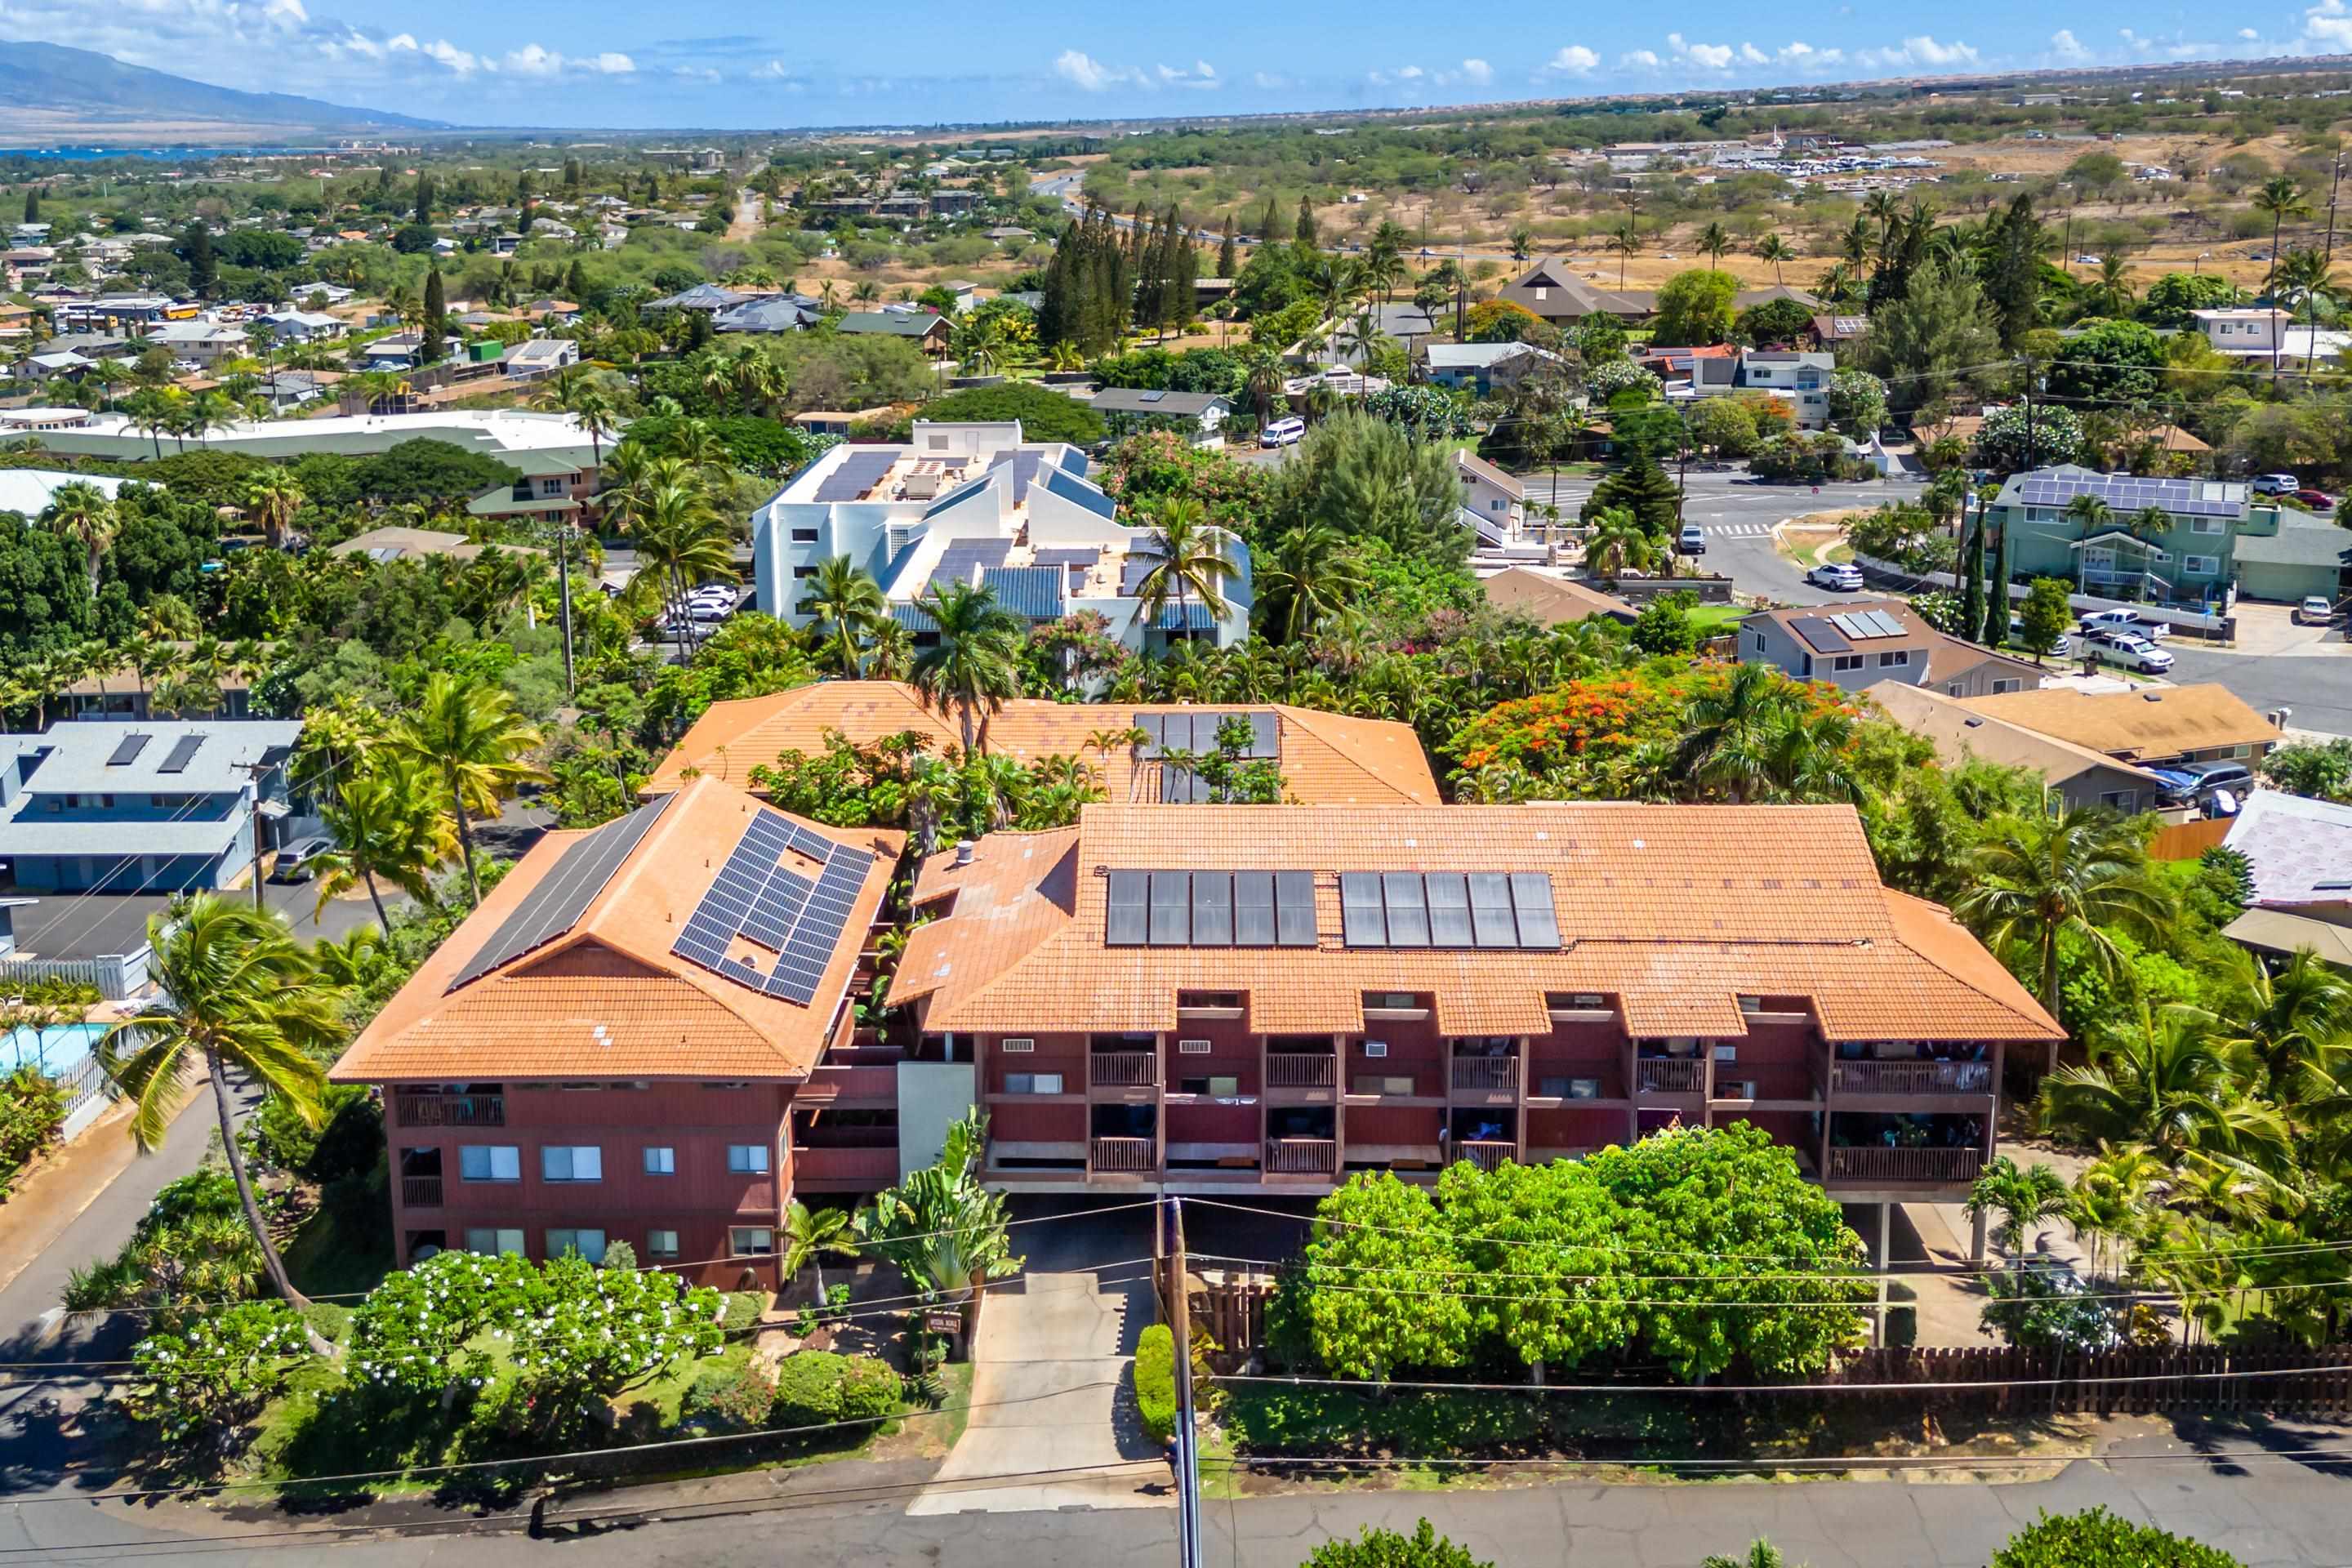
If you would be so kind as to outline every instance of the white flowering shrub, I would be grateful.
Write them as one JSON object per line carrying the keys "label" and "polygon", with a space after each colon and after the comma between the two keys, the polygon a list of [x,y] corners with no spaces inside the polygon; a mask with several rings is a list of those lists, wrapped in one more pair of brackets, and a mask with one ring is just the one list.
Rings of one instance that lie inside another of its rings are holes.
{"label": "white flowering shrub", "polygon": [[281,1300],[237,1303],[192,1321],[183,1331],[151,1334],[134,1346],[132,1378],[123,1404],[135,1418],[153,1424],[164,1440],[173,1446],[224,1443],[257,1415],[283,1390],[289,1374],[310,1353],[300,1315]]}

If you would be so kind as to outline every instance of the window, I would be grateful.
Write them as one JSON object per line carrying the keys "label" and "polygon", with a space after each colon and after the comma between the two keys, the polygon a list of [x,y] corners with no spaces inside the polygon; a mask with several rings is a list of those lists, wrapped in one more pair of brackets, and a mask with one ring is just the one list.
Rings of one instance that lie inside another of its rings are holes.
{"label": "window", "polygon": [[518,1146],[463,1145],[460,1149],[460,1173],[462,1180],[482,1182],[512,1182],[520,1180],[520,1151]]}
{"label": "window", "polygon": [[541,477],[539,482],[539,494],[541,499],[555,499],[564,495],[569,488],[569,481],[567,476]]}
{"label": "window", "polygon": [[150,798],[151,806],[160,808],[169,808],[172,805],[174,797],[163,795],[152,795]]}
{"label": "window", "polygon": [[483,1227],[467,1229],[465,1233],[465,1250],[482,1255],[521,1255],[525,1252],[524,1233],[520,1228],[499,1228]]}
{"label": "window", "polygon": [[1767,644],[1765,637],[1760,633],[1751,634],[1751,650],[1760,656],[1766,651]]}
{"label": "window", "polygon": [[1212,1042],[1207,1039],[1179,1039],[1178,1044],[1179,1055],[1202,1055],[1211,1054],[1213,1049]]}
{"label": "window", "polygon": [[2200,516],[2191,520],[2191,532],[2201,534],[2221,534],[2227,531],[2226,520],[2218,517]]}
{"label": "window", "polygon": [[813,579],[816,576],[817,569],[814,565],[798,565],[793,568],[793,578],[798,581],[804,581]]}
{"label": "window", "polygon": [[2212,575],[2217,574],[2219,569],[2218,558],[2213,556],[2190,554],[2183,557],[2183,570],[2189,575]]}
{"label": "window", "polygon": [[100,804],[102,808],[110,809],[116,805],[116,796],[110,792],[100,796]]}
{"label": "window", "polygon": [[819,531],[814,528],[796,528],[791,529],[790,535],[791,542],[796,543],[816,543],[819,539]]}
{"label": "window", "polygon": [[604,1261],[606,1244],[605,1233],[600,1229],[580,1228],[550,1229],[547,1233],[547,1257],[551,1259],[574,1252],[593,1265]]}
{"label": "window", "polygon": [[1004,1076],[1004,1093],[1015,1095],[1028,1094],[1057,1095],[1063,1092],[1064,1076],[1059,1073],[1011,1073]]}
{"label": "window", "polygon": [[2101,805],[2128,815],[2136,810],[2137,790],[2102,792],[2100,798]]}
{"label": "window", "polygon": [[676,1173],[675,1148],[668,1146],[646,1146],[643,1151],[643,1166],[645,1173],[656,1175],[672,1175]]}
{"label": "window", "polygon": [[1842,672],[1863,669],[1865,658],[1860,653],[1835,657],[1832,667],[1833,670]]}
{"label": "window", "polygon": [[2246,759],[2252,756],[2252,746],[2247,744],[2239,744],[2229,748],[2228,753],[2230,757],[2237,759]]}
{"label": "window", "polygon": [[771,1227],[730,1227],[729,1234],[730,1255],[738,1257],[772,1255],[773,1251],[773,1233]]}
{"label": "window", "polygon": [[601,1180],[601,1149],[597,1146],[577,1146],[548,1145],[541,1149],[542,1179],[549,1182],[595,1182]]}
{"label": "window", "polygon": [[661,1258],[675,1258],[679,1253],[679,1235],[676,1229],[648,1229],[647,1235],[646,1252],[648,1257]]}
{"label": "window", "polygon": [[[2016,679],[1996,679],[1991,683],[1990,690],[1994,694],[2001,694],[2021,689],[2022,680]],[[1952,693],[1955,697],[1960,694],[1955,682],[1955,689]]]}
{"label": "window", "polygon": [[1908,649],[1882,652],[1875,657],[1880,668],[1906,667],[1910,660],[1910,653]]}
{"label": "window", "polygon": [[728,1169],[730,1173],[766,1173],[770,1169],[771,1160],[769,1147],[760,1144],[730,1145],[728,1151]]}

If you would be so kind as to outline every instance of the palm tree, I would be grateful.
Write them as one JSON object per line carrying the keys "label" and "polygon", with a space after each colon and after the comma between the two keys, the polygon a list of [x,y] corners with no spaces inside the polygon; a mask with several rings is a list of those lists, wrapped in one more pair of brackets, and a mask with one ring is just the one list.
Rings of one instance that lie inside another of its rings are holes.
{"label": "palm tree", "polygon": [[1735,802],[1744,803],[1750,797],[1761,771],[1749,765],[1765,749],[1769,736],[1802,706],[1799,687],[1769,664],[1754,663],[1737,666],[1720,689],[1696,694],[1687,703],[1682,720],[1683,736],[1674,754],[1674,771],[1678,777],[1723,784]]}
{"label": "palm tree", "polygon": [[2128,258],[2120,248],[2111,247],[2101,259],[2097,279],[2092,290],[2099,299],[2105,314],[2121,315],[2128,312],[2136,293],[2130,285]]}
{"label": "palm tree", "polygon": [[[2144,846],[2127,821],[2096,808],[2070,807],[2056,815],[2011,818],[1975,848],[1971,861],[1975,882],[1956,902],[1955,910],[1995,952],[2023,955],[2039,981],[2038,995],[2053,1018],[2058,1016],[2061,940],[2070,936],[2080,943],[2093,967],[2110,975],[2120,958],[2110,928],[2145,933],[2156,930],[2172,914],[2170,900],[2147,876]],[[2052,1045],[2047,1065],[2055,1066],[2056,1046]]]}
{"label": "palm tree", "polygon": [[1785,285],[1781,268],[1785,262],[1797,258],[1798,253],[1776,230],[1764,235],[1754,243],[1753,253],[1758,258],[1774,267],[1776,284]]}
{"label": "palm tree", "polygon": [[[614,510],[621,524],[631,535],[649,582],[662,585],[665,615],[682,614],[694,585],[705,580],[730,578],[735,574],[733,546],[726,523],[714,508],[703,485],[676,458],[654,458],[647,466],[646,483],[627,485],[619,494]],[[696,640],[691,616],[685,621],[689,646]]]}
{"label": "palm tree", "polygon": [[1696,238],[1695,247],[1699,252],[1709,256],[1711,268],[1719,271],[1721,255],[1733,247],[1731,237],[1719,222],[1709,221]]}
{"label": "palm tree", "polygon": [[386,881],[421,902],[430,898],[430,871],[457,851],[449,816],[433,801],[434,784],[415,757],[395,752],[374,760],[341,781],[321,808],[321,817],[337,847],[317,858],[318,909],[354,885],[364,885],[383,931],[391,928],[379,884]]}
{"label": "palm tree", "polygon": [[2258,1059],[2269,1074],[2276,1096],[2300,1070],[2321,1063],[2342,1044],[2352,1026],[2352,981],[2307,949],[2300,950],[2275,972],[2245,949],[2231,945],[2222,951],[2223,977],[2214,994],[2215,1007],[2200,1014],[2217,1048],[2228,1057]]}
{"label": "palm tree", "polygon": [[199,1061],[210,1082],[226,1158],[248,1226],[278,1295],[299,1309],[310,1305],[292,1285],[260,1213],[236,1130],[227,1071],[232,1067],[317,1126],[325,1076],[315,1053],[330,1049],[343,1039],[341,992],[318,978],[311,960],[276,917],[215,894],[200,892],[149,920],[156,997],[137,1017],[113,1026],[99,1042],[96,1054],[110,1084],[134,1106],[129,1131],[141,1153],[159,1148],[186,1090],[186,1069]]}
{"label": "palm tree", "polygon": [[1180,495],[1162,500],[1152,516],[1157,536],[1147,547],[1152,564],[1135,588],[1148,628],[1159,624],[1171,600],[1178,609],[1178,632],[1189,632],[1186,623],[1188,600],[1197,595],[1213,619],[1223,620],[1229,612],[1223,587],[1236,571],[1226,552],[1226,531],[1209,521],[1200,500]]}
{"label": "palm tree", "polygon": [[246,503],[249,513],[261,524],[270,548],[282,548],[307,496],[290,471],[283,468],[272,467],[257,475],[247,486]]}
{"label": "palm tree", "polygon": [[2061,1125],[2103,1141],[2145,1148],[2170,1165],[2190,1152],[2237,1158],[2263,1168],[2284,1169],[2293,1155],[2287,1126],[2277,1110],[2249,1096],[2227,1045],[2211,1038],[2192,1009],[2154,1009],[2142,998],[2126,1024],[2103,1026],[2090,1065],[2062,1068],[2045,1081],[2039,1112],[2045,1125]]}
{"label": "palm tree", "polygon": [[1972,1220],[1995,1212],[2001,1216],[1993,1235],[1995,1245],[2011,1256],[2013,1266],[2021,1267],[2023,1244],[2028,1230],[2064,1212],[2070,1193],[2056,1169],[2043,1163],[2021,1168],[2006,1153],[1989,1162],[1976,1180],[1963,1208]]}
{"label": "palm tree", "polygon": [[1006,700],[1019,694],[1022,642],[1025,628],[1019,617],[999,606],[992,588],[958,582],[933,585],[916,602],[933,618],[938,629],[938,642],[916,654],[909,679],[923,701],[944,711],[950,707],[957,710],[964,758],[974,757],[985,742],[982,710],[992,715],[1002,710]]}
{"label": "palm tree", "polygon": [[429,678],[418,708],[399,717],[388,742],[438,776],[450,799],[473,907],[480,905],[481,890],[474,858],[472,816],[495,812],[502,799],[523,783],[545,780],[545,773],[527,759],[542,742],[542,733],[515,708],[511,696],[502,689],[437,671]]}
{"label": "palm tree", "polygon": [[2279,263],[2279,241],[2284,220],[2307,216],[2311,210],[2304,190],[2298,183],[2286,175],[2277,175],[2265,182],[2250,200],[2250,205],[2255,211],[2270,215],[2273,220],[2273,237],[2269,251],[2269,268],[2266,271],[2263,292],[2270,293]]}
{"label": "palm tree", "polygon": [[1602,578],[1613,578],[1625,572],[1646,570],[1656,556],[1656,542],[1630,508],[1607,508],[1595,514],[1591,531],[1584,543],[1584,560],[1588,570]]}
{"label": "palm tree", "polygon": [[873,576],[845,555],[837,555],[820,562],[808,595],[795,609],[815,616],[823,637],[842,673],[852,679],[862,679],[862,641],[888,613],[884,595]]}
{"label": "palm tree", "polygon": [[781,1279],[787,1281],[795,1279],[803,1267],[814,1267],[817,1304],[823,1306],[827,1299],[822,1267],[824,1256],[853,1258],[860,1254],[854,1215],[840,1208],[812,1209],[796,1198],[787,1207],[782,1229],[784,1244],[781,1257]]}
{"label": "palm tree", "polygon": [[103,557],[119,531],[120,521],[115,503],[93,484],[76,480],[58,486],[42,515],[56,532],[80,544],[85,553],[87,575],[92,596],[98,594]]}
{"label": "palm tree", "polygon": [[1632,255],[1640,249],[1640,238],[1634,219],[1630,216],[1608,238],[1605,247],[1620,255],[1620,289],[1625,286],[1626,266]]}
{"label": "palm tree", "polygon": [[2082,525],[2084,537],[2089,538],[2114,526],[2114,513],[2108,502],[2099,495],[2084,493],[2076,495],[2069,500],[2064,510],[2064,515]]}
{"label": "palm tree", "polygon": [[1339,531],[1323,522],[1312,522],[1287,531],[1259,567],[1258,579],[1267,596],[1280,605],[1281,640],[1293,643],[1345,604],[1370,591],[1369,582]]}

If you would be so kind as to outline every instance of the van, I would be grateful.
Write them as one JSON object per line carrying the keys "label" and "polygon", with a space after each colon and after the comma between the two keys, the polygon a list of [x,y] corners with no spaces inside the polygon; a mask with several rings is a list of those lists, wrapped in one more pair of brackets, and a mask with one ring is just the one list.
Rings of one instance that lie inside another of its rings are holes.
{"label": "van", "polygon": [[1260,446],[1270,448],[1295,444],[1302,440],[1306,430],[1305,421],[1301,417],[1291,416],[1271,422],[1260,433]]}
{"label": "van", "polygon": [[2245,762],[2225,760],[2183,765],[2179,771],[2196,780],[2191,794],[2197,796],[2204,796],[2218,789],[2228,789],[2242,797],[2252,783],[2252,767]]}

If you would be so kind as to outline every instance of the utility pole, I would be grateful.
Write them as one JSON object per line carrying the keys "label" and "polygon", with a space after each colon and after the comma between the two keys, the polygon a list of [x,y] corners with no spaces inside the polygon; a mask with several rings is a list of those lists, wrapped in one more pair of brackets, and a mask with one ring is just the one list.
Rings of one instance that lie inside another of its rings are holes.
{"label": "utility pole", "polygon": [[2329,216],[2325,255],[2326,260],[2331,261],[2337,220],[2337,201],[2344,172],[2344,163],[2342,139],[2338,136],[2332,173],[2329,204]]}
{"label": "utility pole", "polygon": [[559,514],[556,527],[559,566],[559,596],[563,667],[567,701],[575,695],[572,609],[568,571],[568,539],[573,528],[568,514]]}
{"label": "utility pole", "polygon": [[1190,1348],[1186,1251],[1180,1197],[1168,1198],[1171,1247],[1166,1301],[1171,1314],[1176,1399],[1175,1479],[1178,1492],[1179,1568],[1202,1568],[1202,1522],[1193,1393]]}
{"label": "utility pole", "polygon": [[250,810],[252,887],[254,909],[257,911],[265,910],[263,867],[264,843],[263,822],[289,816],[289,807],[276,802],[266,802],[263,797],[263,778],[271,769],[271,764],[255,762],[238,764],[248,775],[252,796]]}

